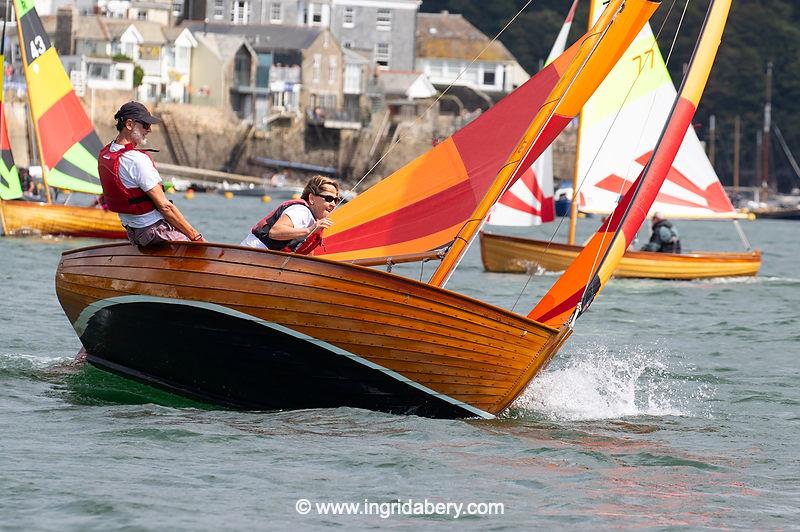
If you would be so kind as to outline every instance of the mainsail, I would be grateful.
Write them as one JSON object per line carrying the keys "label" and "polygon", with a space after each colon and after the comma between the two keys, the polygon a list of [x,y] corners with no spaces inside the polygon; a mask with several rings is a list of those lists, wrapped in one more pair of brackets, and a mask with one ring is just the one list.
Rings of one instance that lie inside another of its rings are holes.
{"label": "mainsail", "polygon": [[529,318],[559,328],[585,311],[610,278],[613,272],[657,198],[664,182],[672,172],[674,162],[698,105],[716,55],[730,7],[730,0],[711,0],[704,25],[681,88],[670,109],[667,120],[655,145],[653,154],[646,163],[638,178],[576,259],[530,313]]}
{"label": "mainsail", "polygon": [[[553,62],[477,119],[429,151],[400,169],[333,213],[334,228],[326,233],[325,248],[319,253],[338,260],[394,256],[430,251],[453,242],[465,228],[473,235],[486,215],[485,211],[476,218],[478,207],[485,203],[490,188],[498,188],[488,206],[493,205],[505,188],[523,174],[573,117],[639,31],[658,3],[646,0],[628,1],[620,12],[621,1],[615,0],[594,28]],[[517,154],[520,139],[525,137],[536,117],[536,134],[528,136],[525,153]],[[504,174],[501,185],[496,184],[498,175],[504,168],[511,171]],[[512,167],[506,166],[512,154],[516,158]],[[568,87],[571,91],[567,98],[559,100]]]}
{"label": "mainsail", "polygon": [[[553,176],[552,147],[548,147],[530,169],[525,172],[501,197],[493,208],[487,220],[487,224],[513,226],[529,226],[554,221]],[[545,63],[546,67],[564,52],[569,32],[579,0],[574,0],[572,5]]]}
{"label": "mainsail", "polygon": [[102,145],[76,94],[55,50],[50,41],[35,8],[33,0],[13,0],[17,16],[20,47],[35,133],[43,168],[43,175],[47,186],[94,194],[102,194],[97,171],[97,157]]}
{"label": "mainsail", "polygon": [[21,184],[19,178],[18,172],[12,155],[4,107],[4,75],[5,71],[4,67],[5,21],[3,22],[2,37],[0,40],[0,68],[2,68],[2,72],[0,72],[0,200],[9,200],[16,199],[22,196]]}
{"label": "mainsail", "polygon": [[[663,124],[677,94],[652,31],[648,22],[607,78],[586,104],[581,114],[577,168],[580,189],[585,198],[582,211],[607,214],[615,209],[618,201],[630,188],[635,178],[649,160],[660,133],[659,124]],[[736,214],[693,128],[689,128],[650,212],[660,211],[671,218],[735,218]],[[599,16],[604,0],[592,0],[592,16]]]}

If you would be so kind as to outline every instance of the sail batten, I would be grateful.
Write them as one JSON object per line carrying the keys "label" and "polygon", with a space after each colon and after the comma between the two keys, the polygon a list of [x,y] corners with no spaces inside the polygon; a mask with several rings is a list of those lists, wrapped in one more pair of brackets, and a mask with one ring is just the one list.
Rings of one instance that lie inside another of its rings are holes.
{"label": "sail batten", "polygon": [[558,328],[585,311],[605,285],[634,237],[656,199],[677,155],[698,105],[716,55],[730,7],[730,0],[712,0],[687,73],[660,135],[652,156],[633,185],[629,189],[612,214],[590,240],[572,264],[530,313],[529,318]]}
{"label": "sail batten", "polygon": [[26,79],[31,114],[46,186],[93,194],[102,194],[97,171],[97,157],[102,146],[91,122],[81,104],[36,11],[33,0],[13,0],[18,20],[18,30],[22,60]]}

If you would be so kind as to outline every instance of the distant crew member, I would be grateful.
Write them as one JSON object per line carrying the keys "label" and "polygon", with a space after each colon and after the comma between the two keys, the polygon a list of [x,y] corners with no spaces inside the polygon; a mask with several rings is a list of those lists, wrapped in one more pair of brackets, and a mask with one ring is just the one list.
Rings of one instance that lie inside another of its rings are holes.
{"label": "distant crew member", "polygon": [[322,244],[322,230],[332,227],[333,223],[328,217],[339,201],[339,184],[335,181],[319,174],[310,179],[304,189],[300,199],[285,201],[252,228],[250,233],[240,244],[244,246],[290,252],[306,255]]}
{"label": "distant crew member", "polygon": [[175,205],[166,199],[161,178],[150,155],[142,149],[153,124],[159,123],[159,119],[151,115],[144,105],[134,100],[121,106],[114,116],[118,133],[116,139],[102,149],[97,162],[104,198],[109,210],[118,213],[121,223],[126,229],[130,242],[141,247],[169,241],[204,241],[201,233],[192,227]]}
{"label": "distant crew member", "polygon": [[648,251],[670,253],[681,253],[681,243],[677,231],[673,226],[673,224],[666,219],[663,214],[659,212],[655,212],[652,217],[652,223],[650,240],[646,245],[642,247],[642,251]]}

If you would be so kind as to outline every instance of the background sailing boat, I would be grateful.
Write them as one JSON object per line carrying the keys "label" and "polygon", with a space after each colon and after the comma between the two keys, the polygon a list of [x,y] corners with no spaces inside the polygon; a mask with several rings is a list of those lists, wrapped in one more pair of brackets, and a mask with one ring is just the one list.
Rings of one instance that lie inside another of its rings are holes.
{"label": "background sailing boat", "polygon": [[[649,159],[660,132],[658,126],[666,117],[676,92],[651,29],[648,23],[582,111],[579,126],[574,190],[580,190],[582,212],[610,215]],[[658,211],[673,219],[734,219],[744,216],[734,210],[692,127],[685,132],[680,149],[650,212]],[[755,275],[760,267],[760,251],[738,253],[718,252],[694,252],[678,255],[648,252],[628,252],[616,272],[617,276],[673,279]],[[524,272],[536,266],[553,271],[563,271],[582,248],[573,244],[577,207],[572,203],[569,240],[567,245],[523,238],[488,234],[481,235],[482,260],[487,271]],[[589,18],[593,20],[602,9],[602,0],[593,0]]]}
{"label": "background sailing boat", "polygon": [[97,171],[97,157],[102,145],[65,72],[56,51],[45,32],[32,0],[14,0],[21,54],[27,85],[27,93],[41,163],[47,203],[29,202],[16,200],[0,202],[0,209],[2,213],[4,234],[55,234],[107,238],[125,238],[126,234],[115,214],[100,208],[59,204],[53,203],[51,188],[97,195],[102,194]]}

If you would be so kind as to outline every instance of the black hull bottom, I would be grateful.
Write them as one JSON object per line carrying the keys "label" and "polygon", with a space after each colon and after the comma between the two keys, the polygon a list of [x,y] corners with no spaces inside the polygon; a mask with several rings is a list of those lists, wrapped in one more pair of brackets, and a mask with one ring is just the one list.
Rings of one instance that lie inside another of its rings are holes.
{"label": "black hull bottom", "polygon": [[395,413],[441,418],[473,417],[477,415],[464,405],[432,394],[427,389],[402,381],[399,375],[354,356],[285,328],[195,305],[153,302],[113,303],[95,312],[88,320],[80,338],[88,354],[87,360],[95,366],[194,399],[236,409],[267,410],[322,408],[347,406]]}

